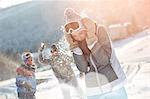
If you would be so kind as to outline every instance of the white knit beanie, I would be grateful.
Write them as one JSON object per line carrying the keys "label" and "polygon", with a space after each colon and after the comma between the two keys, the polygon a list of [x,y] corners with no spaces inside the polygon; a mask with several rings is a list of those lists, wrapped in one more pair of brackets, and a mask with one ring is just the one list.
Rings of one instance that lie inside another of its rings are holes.
{"label": "white knit beanie", "polygon": [[64,12],[64,15],[66,19],[66,23],[77,21],[78,21],[82,18],[81,17],[77,12],[76,13],[74,9],[70,8],[66,8]]}

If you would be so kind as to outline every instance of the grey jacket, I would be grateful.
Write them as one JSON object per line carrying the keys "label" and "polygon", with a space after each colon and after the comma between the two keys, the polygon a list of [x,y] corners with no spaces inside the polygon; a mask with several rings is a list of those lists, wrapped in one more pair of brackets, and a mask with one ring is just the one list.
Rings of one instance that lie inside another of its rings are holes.
{"label": "grey jacket", "polygon": [[105,92],[104,90],[112,89],[111,90],[118,85],[124,81],[126,77],[115,54],[110,38],[106,31],[106,29],[102,26],[98,26],[97,29],[96,35],[98,39],[98,41],[91,50],[91,53],[87,60],[86,58],[85,60],[84,55],[79,55],[73,54],[74,59],[76,64],[80,71],[85,72],[86,74],[85,78],[86,84],[88,88],[99,87],[100,91]]}

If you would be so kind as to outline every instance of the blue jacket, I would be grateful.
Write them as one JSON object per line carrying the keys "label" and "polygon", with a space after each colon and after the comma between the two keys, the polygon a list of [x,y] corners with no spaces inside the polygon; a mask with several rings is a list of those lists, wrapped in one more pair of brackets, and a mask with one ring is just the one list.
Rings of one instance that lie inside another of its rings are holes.
{"label": "blue jacket", "polygon": [[36,80],[34,75],[32,76],[27,76],[17,75],[16,80],[17,92],[20,93],[35,93],[36,91]]}

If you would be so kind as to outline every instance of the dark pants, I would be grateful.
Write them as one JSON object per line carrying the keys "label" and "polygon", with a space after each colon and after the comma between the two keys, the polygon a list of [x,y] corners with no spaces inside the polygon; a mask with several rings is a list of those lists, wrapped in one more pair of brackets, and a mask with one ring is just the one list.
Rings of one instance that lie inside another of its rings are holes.
{"label": "dark pants", "polygon": [[36,93],[18,93],[18,98],[21,99],[36,99],[35,94]]}

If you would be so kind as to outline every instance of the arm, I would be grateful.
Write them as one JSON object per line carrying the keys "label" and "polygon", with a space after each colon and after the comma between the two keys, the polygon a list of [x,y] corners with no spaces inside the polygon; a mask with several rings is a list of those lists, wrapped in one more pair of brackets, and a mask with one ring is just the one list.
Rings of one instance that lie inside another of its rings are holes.
{"label": "arm", "polygon": [[81,48],[80,50],[79,45],[77,41],[74,41],[71,35],[72,34],[67,34],[65,31],[65,35],[66,39],[68,42],[70,46],[71,51],[72,49],[74,61],[77,67],[80,72],[87,72],[88,66],[88,64],[83,54]]}
{"label": "arm", "polygon": [[112,49],[111,42],[110,38],[104,26],[98,26],[97,29],[98,27],[98,32],[97,30],[96,34],[98,38],[98,41],[102,49],[106,52],[109,57],[111,56]]}
{"label": "arm", "polygon": [[[77,46],[79,45],[75,45],[75,48],[74,46],[72,47],[71,45],[71,51],[73,52],[73,56],[74,62],[76,65],[77,69],[81,72],[87,72],[88,68],[88,64],[81,49]],[[69,38],[67,37],[70,41],[71,40],[70,42],[67,40],[69,44],[72,40],[71,35]],[[69,35],[68,34],[68,36],[69,36]],[[78,44],[78,43],[77,42],[77,44]]]}
{"label": "arm", "polygon": [[39,56],[38,54],[38,59],[39,63],[47,65],[51,64],[50,63],[50,59],[44,59],[42,55],[42,51],[40,49],[38,52]]}

